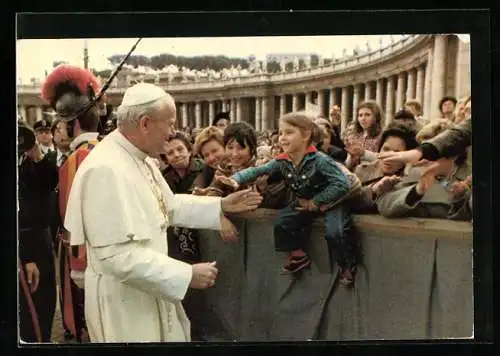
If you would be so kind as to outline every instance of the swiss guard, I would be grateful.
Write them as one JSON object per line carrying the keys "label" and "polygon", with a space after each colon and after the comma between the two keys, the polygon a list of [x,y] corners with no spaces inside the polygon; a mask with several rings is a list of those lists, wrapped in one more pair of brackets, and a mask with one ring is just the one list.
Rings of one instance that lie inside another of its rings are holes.
{"label": "swiss guard", "polygon": [[[88,70],[69,65],[60,65],[53,70],[44,82],[41,91],[41,97],[54,109],[56,118],[60,119],[71,141],[68,158],[64,161],[59,169],[59,212],[63,222],[65,215],[67,202],[74,177],[79,166],[98,142],[99,102],[94,99],[99,91],[99,83],[97,78]],[[66,335],[67,338],[74,337],[78,343],[86,333],[84,306],[83,276],[86,266],[86,255],[85,246],[70,246],[70,240],[69,233],[60,225],[58,234],[59,242],[58,252],[60,273],[60,297],[62,304],[63,323],[70,335]]]}

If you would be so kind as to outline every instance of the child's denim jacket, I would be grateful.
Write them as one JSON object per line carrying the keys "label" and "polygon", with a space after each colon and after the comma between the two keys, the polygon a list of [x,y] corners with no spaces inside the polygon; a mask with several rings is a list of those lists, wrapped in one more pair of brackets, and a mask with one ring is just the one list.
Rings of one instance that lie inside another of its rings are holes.
{"label": "child's denim jacket", "polygon": [[293,192],[296,198],[312,199],[316,206],[323,206],[338,201],[343,198],[351,192],[351,185],[346,173],[346,169],[344,170],[330,157],[319,151],[313,146],[309,146],[307,154],[297,168],[295,167],[287,154],[279,154],[276,158],[261,166],[248,168],[234,174],[232,178],[241,185],[254,180],[258,177],[265,174],[270,175],[279,171],[283,179]]}

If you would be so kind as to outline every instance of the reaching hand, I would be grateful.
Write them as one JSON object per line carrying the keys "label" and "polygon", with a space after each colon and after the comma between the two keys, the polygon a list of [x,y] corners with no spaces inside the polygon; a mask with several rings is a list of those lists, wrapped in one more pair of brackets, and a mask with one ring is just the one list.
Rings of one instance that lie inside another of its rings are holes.
{"label": "reaching hand", "polygon": [[209,190],[208,188],[204,188],[194,187],[192,193],[194,195],[201,196],[205,196],[207,195]]}
{"label": "reaching hand", "polygon": [[237,241],[237,238],[238,232],[236,228],[233,224],[227,217],[223,216],[221,218],[221,237],[224,242],[233,242]]}
{"label": "reaching hand", "polygon": [[353,145],[347,149],[348,153],[352,156],[358,158],[362,157],[364,155],[365,149],[360,145]]}
{"label": "reaching hand", "polygon": [[239,189],[239,185],[235,180],[230,177],[226,177],[226,176],[221,175],[215,177],[216,180],[232,188],[235,190]]}
{"label": "reaching hand", "polygon": [[423,172],[422,174],[418,183],[417,182],[416,190],[418,194],[422,196],[426,193],[430,186],[431,186],[436,183],[436,176],[431,172],[424,174]]}
{"label": "reaching hand", "polygon": [[456,181],[451,184],[450,188],[450,192],[452,199],[457,199],[463,197],[466,191],[470,189],[469,184],[468,186],[467,181]]}
{"label": "reaching hand", "polygon": [[257,209],[262,202],[262,196],[257,192],[253,191],[250,187],[249,189],[239,191],[222,198],[221,203],[222,209],[224,213],[237,213],[251,211]]}
{"label": "reaching hand", "polygon": [[258,177],[255,182],[255,185],[258,190],[258,191],[263,192],[267,186],[268,185],[267,180],[269,177],[269,175],[263,175],[259,177]]}
{"label": "reaching hand", "polygon": [[404,163],[415,164],[421,160],[422,156],[421,151],[415,149],[413,150],[397,152],[392,151],[384,152],[379,153],[378,159],[391,163]]}
{"label": "reaching hand", "polygon": [[204,289],[212,287],[215,283],[216,278],[219,270],[215,267],[217,262],[213,262],[205,263],[199,263],[192,265],[192,277],[190,287],[196,289]]}
{"label": "reaching hand", "polygon": [[37,290],[39,284],[40,278],[40,273],[38,269],[36,264],[34,262],[30,262],[30,263],[25,264],[26,275],[28,284],[30,289],[30,292],[33,293]]}
{"label": "reaching hand", "polygon": [[386,176],[373,185],[372,189],[374,193],[378,196],[380,196],[391,190],[394,186],[396,184],[402,179],[398,176],[394,175],[392,176]]}
{"label": "reaching hand", "polygon": [[450,171],[451,171],[453,164],[453,159],[447,158],[442,158],[430,164],[422,171],[421,175],[424,176],[428,175],[439,176],[448,176]]}

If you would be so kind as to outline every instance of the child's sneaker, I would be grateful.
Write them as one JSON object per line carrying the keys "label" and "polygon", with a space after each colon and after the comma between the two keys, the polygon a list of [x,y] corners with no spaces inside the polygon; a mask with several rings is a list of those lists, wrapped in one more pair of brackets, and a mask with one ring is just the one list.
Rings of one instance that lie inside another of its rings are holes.
{"label": "child's sneaker", "polygon": [[311,261],[306,254],[302,256],[291,256],[288,261],[286,265],[282,268],[282,273],[285,274],[294,273],[298,272],[303,269],[308,267],[311,265]]}

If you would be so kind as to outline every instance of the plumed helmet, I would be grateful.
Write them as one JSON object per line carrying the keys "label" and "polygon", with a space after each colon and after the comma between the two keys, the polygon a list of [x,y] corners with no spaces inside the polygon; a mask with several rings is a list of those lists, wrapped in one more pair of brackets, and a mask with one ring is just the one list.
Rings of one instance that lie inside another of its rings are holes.
{"label": "plumed helmet", "polygon": [[[48,75],[43,84],[41,90],[41,98],[49,104],[56,111],[56,117],[68,122],[73,122],[77,118],[81,128],[87,131],[96,131],[99,120],[97,108],[98,103],[94,102],[100,88],[98,79],[88,70],[79,67],[63,64],[58,66]],[[71,132],[67,133],[72,136]]]}
{"label": "plumed helmet", "polygon": [[48,76],[43,83],[41,90],[41,98],[45,101],[55,110],[57,115],[62,119],[70,120],[75,119],[79,112],[88,105],[99,91],[99,80],[89,71],[82,68],[65,64],[57,66]]}

